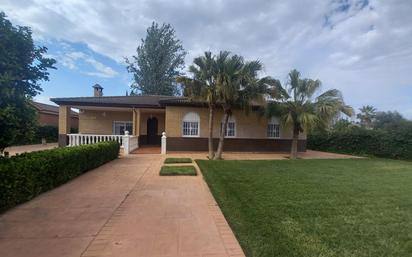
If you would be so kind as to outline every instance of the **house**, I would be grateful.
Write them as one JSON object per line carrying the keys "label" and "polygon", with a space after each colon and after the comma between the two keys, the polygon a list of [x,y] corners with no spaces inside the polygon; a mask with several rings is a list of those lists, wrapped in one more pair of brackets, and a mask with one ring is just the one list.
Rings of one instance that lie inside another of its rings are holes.
{"label": "house", "polygon": [[[134,96],[103,96],[103,87],[95,84],[93,97],[78,97],[54,98],[50,100],[59,105],[59,145],[64,146],[68,144],[70,120],[68,116],[71,107],[79,109],[79,134],[84,135],[104,136],[113,135],[122,135],[127,131],[133,136],[138,138],[138,145],[160,145],[162,132],[166,132],[167,140],[167,151],[207,151],[208,123],[209,111],[206,103],[202,102],[191,101],[184,97],[150,95]],[[275,117],[269,119],[259,116],[256,111],[252,111],[247,114],[241,110],[234,110],[229,122],[224,147],[225,151],[248,151],[253,152],[268,151],[289,151],[291,146],[292,130],[283,128],[279,124],[279,120]],[[223,114],[222,109],[216,108],[214,126],[215,148],[217,145]],[[306,136],[302,133],[298,145],[299,151],[306,151]]]}
{"label": "house", "polygon": [[[38,124],[42,126],[52,126],[56,127],[58,126],[59,118],[59,108],[60,107],[47,104],[31,101],[30,104],[34,107],[37,112],[38,116]],[[75,111],[71,111],[71,128],[79,129],[78,128],[78,115]]]}

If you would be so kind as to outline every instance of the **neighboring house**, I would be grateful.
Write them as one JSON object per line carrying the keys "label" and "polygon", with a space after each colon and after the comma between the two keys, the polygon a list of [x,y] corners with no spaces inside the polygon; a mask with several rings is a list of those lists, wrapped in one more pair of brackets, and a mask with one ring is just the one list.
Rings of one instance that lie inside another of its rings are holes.
{"label": "neighboring house", "polygon": [[[127,131],[132,135],[138,136],[138,145],[159,145],[162,132],[167,134],[167,151],[207,151],[208,123],[209,109],[204,102],[194,102],[184,97],[146,95],[142,96],[103,96],[103,88],[99,85],[94,85],[94,97],[80,97],[54,98],[50,100],[59,105],[60,110],[59,131],[59,145],[63,146],[68,144],[69,123],[68,114],[71,108],[79,108],[79,134],[106,135],[120,135]],[[225,151],[289,151],[291,144],[291,130],[282,128],[279,124],[279,120],[275,117],[268,119],[259,116],[257,112],[251,111],[247,116],[243,110],[234,110],[229,122],[224,147]],[[214,123],[215,148],[217,145],[223,114],[221,109],[217,108]],[[302,134],[299,141],[299,151],[306,151],[306,136]]]}
{"label": "neighboring house", "polygon": [[[52,126],[56,127],[58,126],[59,118],[59,107],[42,103],[31,101],[31,105],[35,108],[38,114],[38,124],[42,126]],[[79,121],[78,123],[79,118],[77,113],[73,111],[71,111],[71,127],[77,129]]]}

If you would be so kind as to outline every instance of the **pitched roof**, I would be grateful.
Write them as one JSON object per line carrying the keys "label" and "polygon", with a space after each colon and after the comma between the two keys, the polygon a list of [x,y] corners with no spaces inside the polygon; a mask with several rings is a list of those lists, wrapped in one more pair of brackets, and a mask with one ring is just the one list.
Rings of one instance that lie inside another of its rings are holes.
{"label": "pitched roof", "polygon": [[112,96],[90,97],[75,97],[59,98],[55,98],[49,99],[57,104],[61,105],[94,106],[119,107],[131,107],[154,108],[161,108],[165,105],[162,105],[162,101],[168,100],[172,100],[187,99],[184,97],[169,96],[153,95],[141,95],[139,96]]}
{"label": "pitched roof", "polygon": [[[41,103],[40,102],[30,101],[31,105],[39,112],[47,113],[51,114],[55,114],[58,115],[59,113],[59,107],[57,106]],[[79,115],[78,114],[77,112],[71,111],[71,114],[75,116]]]}

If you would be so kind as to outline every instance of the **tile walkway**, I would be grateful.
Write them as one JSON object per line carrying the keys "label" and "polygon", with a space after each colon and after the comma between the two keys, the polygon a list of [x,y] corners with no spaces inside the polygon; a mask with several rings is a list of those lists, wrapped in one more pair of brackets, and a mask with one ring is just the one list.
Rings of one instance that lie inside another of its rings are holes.
{"label": "tile walkway", "polygon": [[181,256],[194,257],[245,256],[220,210],[215,202],[201,176],[193,177],[159,177],[158,173],[164,158],[157,154],[146,154],[144,155],[132,155],[118,159],[87,173],[56,189],[43,194],[36,198],[5,213],[0,216],[0,256],[5,257],[32,256],[53,257],[103,256],[110,257],[147,256],[153,257],[158,256],[168,257]]}

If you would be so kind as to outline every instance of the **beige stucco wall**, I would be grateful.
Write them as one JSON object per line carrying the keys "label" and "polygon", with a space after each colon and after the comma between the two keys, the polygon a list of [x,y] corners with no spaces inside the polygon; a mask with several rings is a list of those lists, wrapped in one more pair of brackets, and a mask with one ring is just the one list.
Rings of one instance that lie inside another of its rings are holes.
{"label": "beige stucco wall", "polygon": [[[208,137],[208,121],[209,111],[207,108],[191,107],[186,107],[166,106],[165,125],[165,130],[168,137],[182,137],[182,121],[185,114],[189,112],[195,112],[199,114],[200,118],[200,137]],[[250,112],[247,116],[244,111],[238,110],[234,110],[233,115],[236,122],[236,138],[267,138],[267,128],[268,120],[264,117],[260,117],[254,112]],[[223,117],[223,112],[219,109],[215,112],[214,125],[214,137],[219,137],[220,124]],[[281,127],[280,136],[281,139],[290,139],[292,136],[291,130]],[[300,134],[301,140],[306,138],[304,134]]]}
{"label": "beige stucco wall", "polygon": [[113,134],[113,121],[128,121],[132,122],[133,120],[132,111],[128,112],[106,111],[83,110],[79,114],[79,133],[86,134]]}
{"label": "beige stucco wall", "polygon": [[[128,121],[133,122],[133,112],[108,111],[84,110],[79,113],[79,132],[85,134],[113,134],[113,121]],[[157,113],[146,112],[144,109],[140,109],[140,115],[136,116],[140,118],[140,126],[139,135],[147,135],[147,119],[151,117],[156,117],[158,120],[158,136],[165,130],[165,117],[164,113],[155,112]]]}

